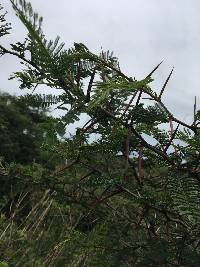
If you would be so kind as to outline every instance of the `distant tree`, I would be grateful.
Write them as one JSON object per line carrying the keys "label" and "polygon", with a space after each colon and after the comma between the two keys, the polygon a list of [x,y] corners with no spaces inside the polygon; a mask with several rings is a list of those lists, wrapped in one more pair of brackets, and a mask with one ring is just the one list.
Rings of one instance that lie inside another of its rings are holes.
{"label": "distant tree", "polygon": [[42,144],[49,138],[49,134],[51,131],[51,138],[57,139],[57,133],[54,127],[51,127],[56,124],[57,120],[52,117],[46,115],[44,110],[39,109],[36,105],[32,103],[33,106],[30,106],[26,98],[25,102],[23,97],[19,98],[9,95],[4,93],[0,95],[0,123],[1,127],[0,136],[0,156],[3,157],[5,161],[10,163],[13,162],[25,164],[32,163],[34,162],[39,163],[44,162],[45,158],[43,158],[44,154],[41,149]]}
{"label": "distant tree", "polygon": [[[26,96],[27,103],[37,103],[40,107],[54,105],[66,112],[60,119],[58,126],[51,124],[49,135],[59,126],[62,130],[80,119],[80,114],[89,116],[88,122],[77,128],[75,134],[54,142],[47,141],[43,147],[56,157],[68,161],[66,165],[51,169],[42,164],[36,166],[10,165],[1,167],[2,177],[10,177],[28,182],[25,187],[21,187],[22,195],[30,192],[31,208],[27,216],[23,215],[21,224],[14,223],[13,237],[7,243],[5,229],[10,229],[6,220],[2,219],[3,242],[10,247],[10,255],[2,248],[2,258],[14,266],[142,266],[198,266],[200,257],[200,208],[199,204],[200,196],[200,119],[196,99],[194,105],[194,117],[192,125],[185,123],[172,114],[163,102],[162,97],[173,70],[170,73],[159,93],[151,89],[152,76],[159,67],[159,63],[142,81],[123,73],[115,56],[108,51],[95,55],[83,43],[75,43],[71,49],[65,49],[57,36],[56,41],[48,41],[42,31],[42,19],[33,10],[30,3],[23,0],[10,1],[17,15],[29,32],[24,42],[18,42],[9,48],[0,45],[0,51],[2,55],[10,54],[19,58],[23,65],[23,70],[15,73],[12,78],[18,78],[21,88],[36,89],[38,85],[44,85],[59,90],[60,96],[51,95],[43,96],[36,94]],[[19,196],[15,216],[22,202]],[[17,131],[24,134],[24,126]],[[163,123],[170,130],[163,130]],[[16,247],[20,247],[17,255],[15,251]],[[18,122],[23,126],[23,119]],[[156,144],[152,144],[152,137]]]}
{"label": "distant tree", "polygon": [[[42,109],[38,107],[37,101],[30,103],[27,98],[21,97],[17,97],[4,93],[0,94],[0,95],[0,164],[3,168],[6,166],[13,166],[13,173],[18,172],[18,177],[13,178],[13,175],[3,175],[5,172],[1,173],[0,188],[0,192],[2,199],[0,206],[4,214],[10,215],[16,207],[14,203],[19,197],[22,191],[30,189],[34,183],[33,172],[34,169],[39,169],[41,164],[45,167],[54,170],[59,162],[59,157],[55,158],[50,151],[46,151],[43,147],[47,141],[51,143],[56,143],[58,140],[59,133],[61,133],[56,126],[59,120],[47,115],[47,109]],[[25,172],[26,179],[21,179],[20,175]],[[20,215],[25,214],[25,210]],[[31,175],[31,177],[26,177]]]}

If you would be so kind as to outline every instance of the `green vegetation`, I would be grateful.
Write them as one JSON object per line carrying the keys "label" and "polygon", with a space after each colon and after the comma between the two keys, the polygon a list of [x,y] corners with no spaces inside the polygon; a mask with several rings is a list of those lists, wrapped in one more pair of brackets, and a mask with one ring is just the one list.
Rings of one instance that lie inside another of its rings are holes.
{"label": "green vegetation", "polygon": [[[0,55],[11,54],[22,62],[22,70],[13,74],[11,78],[20,80],[20,87],[31,89],[32,93],[18,98],[3,93],[0,97],[0,149],[1,153],[0,172],[0,207],[1,211],[0,222],[0,266],[15,267],[19,266],[36,267],[45,266],[90,267],[122,267],[171,266],[198,267],[200,260],[200,123],[199,111],[195,100],[194,109],[194,120],[191,126],[175,117],[161,100],[172,70],[160,92],[155,92],[151,86],[153,73],[158,69],[160,64],[149,74],[140,81],[125,75],[120,68],[118,60],[110,51],[95,55],[84,44],[76,43],[67,50],[57,37],[54,41],[48,41],[42,31],[42,20],[26,0],[10,1],[17,15],[28,31],[25,41],[11,44],[10,49],[0,45]],[[11,27],[5,20],[5,15],[0,15],[0,37],[10,33]],[[37,86],[49,86],[50,92],[59,89],[60,95],[36,94]],[[54,119],[49,112],[52,105],[65,114]],[[80,121],[74,135],[67,135],[69,125]],[[84,125],[79,117],[84,116],[89,119]],[[156,141],[154,146],[152,140]]]}

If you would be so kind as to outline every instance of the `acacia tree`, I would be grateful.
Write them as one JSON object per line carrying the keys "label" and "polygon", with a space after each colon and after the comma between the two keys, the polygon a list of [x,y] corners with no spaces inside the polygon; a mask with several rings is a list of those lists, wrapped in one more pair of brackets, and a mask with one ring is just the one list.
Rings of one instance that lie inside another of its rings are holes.
{"label": "acacia tree", "polygon": [[[12,78],[18,78],[21,88],[36,89],[38,85],[48,86],[51,90],[62,89],[62,93],[58,96],[50,94],[42,96],[36,93],[27,95],[27,101],[38,101],[43,106],[52,104],[65,111],[59,122],[67,131],[68,124],[77,122],[84,113],[89,118],[87,123],[76,129],[76,134],[50,144],[46,142],[42,147],[63,160],[67,159],[67,164],[48,173],[48,178],[44,173],[48,171],[41,166],[43,170],[43,176],[37,171],[40,186],[47,189],[55,206],[60,205],[64,213],[71,217],[54,240],[48,240],[49,246],[41,253],[33,251],[33,258],[38,256],[38,266],[95,266],[195,266],[199,263],[200,251],[199,247],[200,193],[200,177],[199,154],[200,149],[199,118],[196,101],[194,105],[194,120],[192,124],[188,124],[175,117],[166,106],[161,98],[173,71],[172,69],[159,93],[154,91],[151,86],[153,73],[159,68],[161,62],[142,80],[127,76],[121,69],[117,58],[108,51],[95,55],[83,43],[75,43],[71,49],[65,49],[58,36],[54,41],[48,41],[42,31],[42,20],[27,1],[10,1],[17,15],[28,31],[25,41],[14,44],[9,48],[0,45],[0,55],[10,54],[18,58],[23,65],[23,70],[13,74]],[[8,25],[2,27],[2,35],[8,32]],[[161,126],[164,122],[169,127],[169,131],[164,130]],[[144,136],[156,139],[155,145]],[[45,214],[47,222],[43,229],[47,226],[51,217]],[[69,204],[70,214],[65,207],[65,203]],[[60,227],[57,221],[55,236]],[[38,245],[34,238],[33,247]],[[80,208],[71,210],[76,205]],[[63,237],[64,232],[68,234]]]}

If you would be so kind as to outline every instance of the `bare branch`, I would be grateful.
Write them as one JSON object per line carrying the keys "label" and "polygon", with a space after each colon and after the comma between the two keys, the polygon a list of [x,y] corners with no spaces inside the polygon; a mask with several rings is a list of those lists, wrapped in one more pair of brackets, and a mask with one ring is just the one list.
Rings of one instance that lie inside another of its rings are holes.
{"label": "bare branch", "polygon": [[127,105],[124,111],[121,116],[121,120],[122,119],[128,110],[132,103],[134,99],[138,92],[136,91],[133,95],[131,99]]}
{"label": "bare branch", "polygon": [[173,130],[173,134],[172,132],[171,137],[169,141],[164,149],[165,154],[172,143],[174,139],[180,125],[181,124],[178,124],[175,130],[174,132]]}
{"label": "bare branch", "polygon": [[173,67],[170,73],[163,86],[160,93],[158,98],[161,99],[161,97],[163,93],[170,78],[173,72],[174,68],[175,67]]}
{"label": "bare branch", "polygon": [[193,125],[197,124],[196,123],[196,119],[197,109],[197,99],[195,95],[194,108],[194,120]]}
{"label": "bare branch", "polygon": [[90,96],[91,92],[94,79],[96,73],[96,69],[94,68],[93,72],[92,72],[88,86],[86,98],[86,102],[89,102],[90,100]]}
{"label": "bare branch", "polygon": [[163,62],[162,60],[150,73],[146,76],[146,78],[151,77],[154,72],[156,71]]}

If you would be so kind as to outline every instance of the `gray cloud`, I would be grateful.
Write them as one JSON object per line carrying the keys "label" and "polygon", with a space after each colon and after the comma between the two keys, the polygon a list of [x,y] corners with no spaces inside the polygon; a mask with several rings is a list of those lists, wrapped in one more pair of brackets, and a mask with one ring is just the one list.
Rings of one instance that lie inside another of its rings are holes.
{"label": "gray cloud", "polygon": [[[104,0],[100,1],[86,0],[69,1],[65,0],[54,1],[44,0],[30,0],[33,6],[44,18],[44,31],[49,38],[54,38],[58,33],[67,46],[71,46],[74,42],[83,42],[94,52],[100,51],[101,47],[114,51],[120,60],[122,69],[130,76],[134,76],[139,79],[144,77],[157,64],[164,59],[164,62],[155,75],[154,87],[159,90],[167,76],[172,66],[175,66],[175,71],[173,76],[164,95],[164,99],[170,109],[176,113],[181,119],[189,117],[192,113],[192,107],[195,95],[197,95],[200,104],[199,83],[200,62],[199,60],[200,54],[199,50],[200,46],[200,21],[199,12],[200,4],[199,0],[171,0],[166,1],[162,0],[112,0],[108,1]],[[8,74],[17,69],[16,60],[9,57],[1,58],[1,71],[0,75],[1,81],[1,89],[13,92],[19,92],[17,88],[18,84],[15,82],[7,82]],[[13,34],[3,42],[9,43],[15,40],[23,39],[24,33],[24,28],[15,17],[8,0],[2,0],[2,5],[9,11],[7,19],[13,23]]]}

